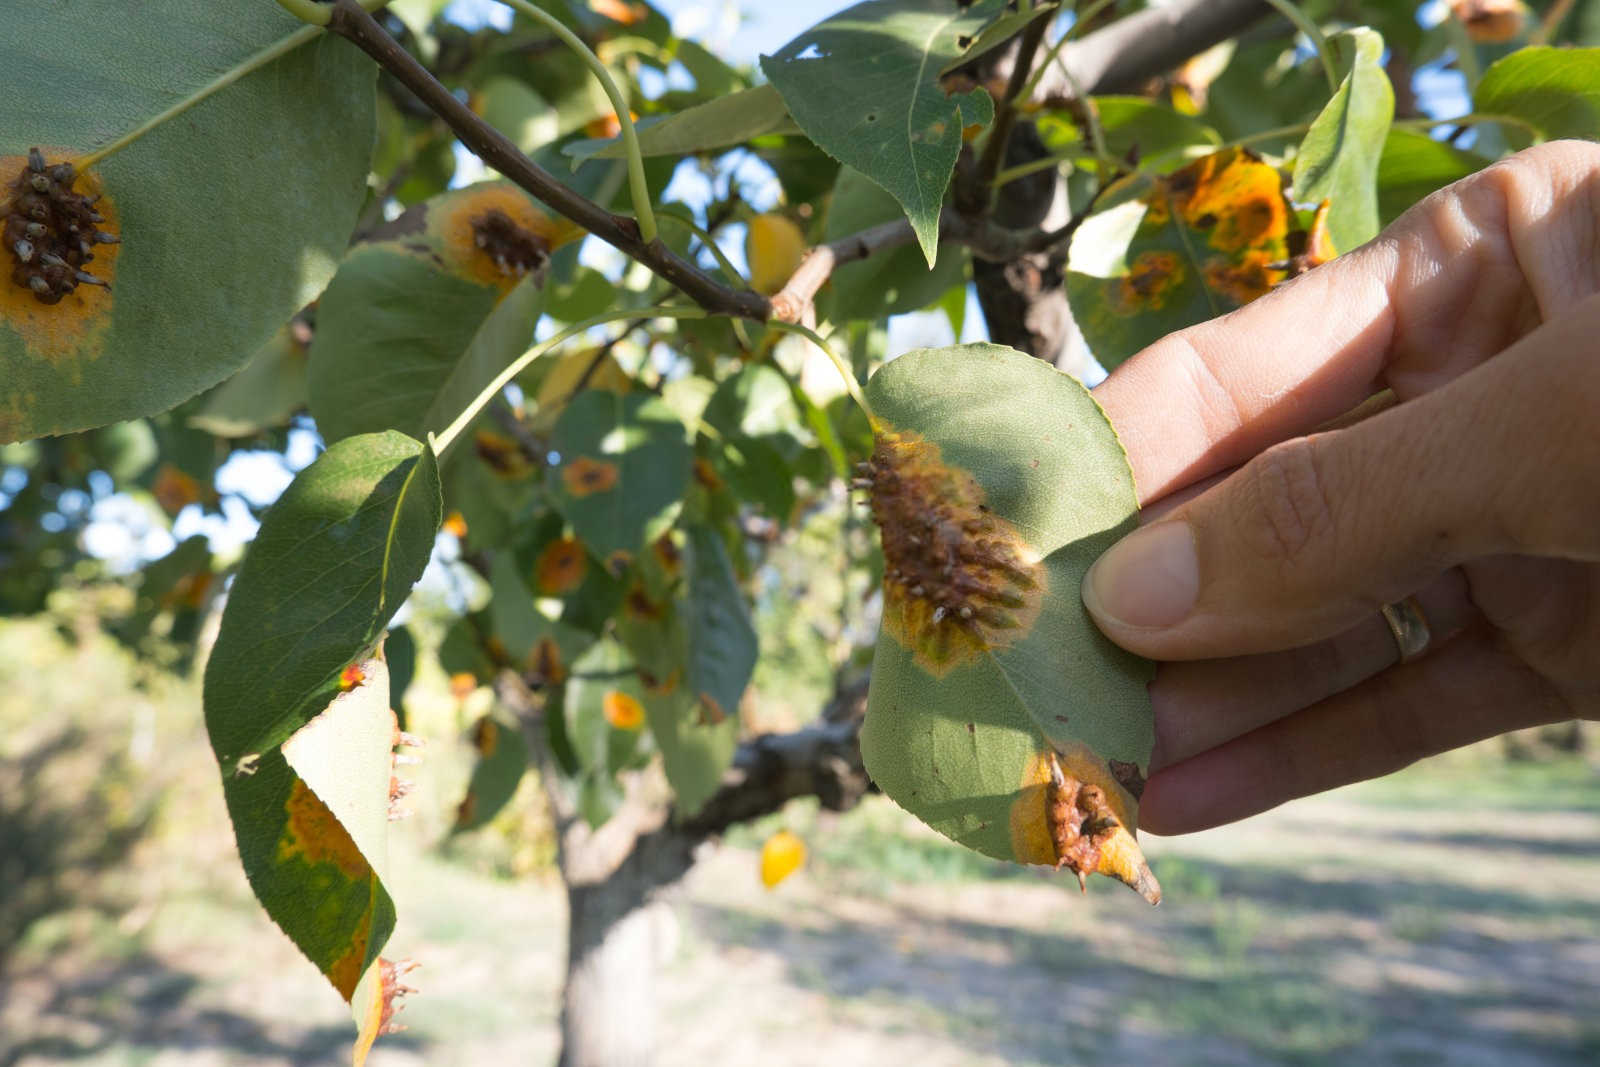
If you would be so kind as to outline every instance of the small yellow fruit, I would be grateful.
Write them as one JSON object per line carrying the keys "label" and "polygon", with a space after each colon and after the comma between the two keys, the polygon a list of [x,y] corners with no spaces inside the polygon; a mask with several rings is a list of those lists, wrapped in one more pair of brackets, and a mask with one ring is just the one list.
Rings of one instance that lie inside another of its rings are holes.
{"label": "small yellow fruit", "polygon": [[799,227],[782,214],[766,213],[755,217],[748,223],[745,250],[750,272],[750,285],[757,291],[765,295],[773,295],[779,291],[798,267],[805,251],[805,238]]}
{"label": "small yellow fruit", "polygon": [[760,861],[760,873],[763,884],[769,889],[774,888],[803,865],[806,858],[806,846],[798,836],[787,830],[781,830],[768,839],[762,846]]}

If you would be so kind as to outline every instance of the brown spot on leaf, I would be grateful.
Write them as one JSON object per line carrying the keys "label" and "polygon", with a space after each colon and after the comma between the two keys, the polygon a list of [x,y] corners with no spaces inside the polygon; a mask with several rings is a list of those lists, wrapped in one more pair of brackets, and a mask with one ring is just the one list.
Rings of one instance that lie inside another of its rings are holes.
{"label": "brown spot on leaf", "polygon": [[652,551],[663,572],[669,579],[677,577],[682,571],[682,555],[669,530],[656,539],[652,544]]}
{"label": "brown spot on leaf", "polygon": [[611,490],[617,485],[620,473],[617,464],[580,455],[565,466],[562,473],[563,481],[569,493],[576,498]]}
{"label": "brown spot on leaf", "polygon": [[559,685],[567,679],[567,671],[560,650],[553,638],[544,636],[536,643],[529,656],[529,668],[541,683],[547,685]]}
{"label": "brown spot on leaf", "polygon": [[487,759],[493,756],[498,746],[500,728],[493,718],[486,715],[479,719],[473,728],[472,737],[472,743],[480,758]]}
{"label": "brown spot on leaf", "polygon": [[1145,778],[1137,764],[1130,761],[1110,760],[1109,767],[1113,776],[1136,800],[1141,798],[1146,782]]}
{"label": "brown spot on leaf", "polygon": [[663,616],[664,608],[651,599],[641,583],[636,582],[629,590],[624,600],[623,610],[625,615],[632,620],[642,622],[650,622],[659,621]]}
{"label": "brown spot on leaf", "polygon": [[1006,647],[1031,629],[1042,605],[1045,577],[1037,555],[1010,524],[987,508],[982,489],[969,473],[944,463],[937,445],[913,433],[885,431],[878,435],[871,461],[858,466],[856,487],[870,490],[874,521],[880,526],[885,561],[883,626],[886,632],[912,652],[918,664],[938,677],[983,651]]}
{"label": "brown spot on leaf", "polygon": [[700,692],[698,706],[697,724],[704,726],[717,726],[727,721],[727,714],[718,701],[707,692]]}
{"label": "brown spot on leaf", "polygon": [[429,221],[443,240],[443,247],[455,271],[472,280],[507,292],[527,273],[542,268],[551,252],[580,232],[571,223],[550,218],[523,193],[507,183],[493,182],[471,187],[435,205],[435,218]]}
{"label": "brown spot on leaf", "polygon": [[151,486],[151,494],[165,513],[174,517],[188,505],[199,502],[202,496],[202,488],[198,480],[170,463],[165,463],[159,468]]}
{"label": "brown spot on leaf", "polygon": [[1132,832],[1134,800],[1114,778],[1105,763],[1084,746],[1073,746],[1067,751],[1046,750],[1027,763],[1010,814],[1010,831],[1013,853],[1019,862],[1071,869],[1082,883],[1091,872],[1105,874],[1124,882],[1153,904],[1160,901],[1160,889],[1143,858]]}
{"label": "brown spot on leaf", "polygon": [[1133,315],[1163,308],[1174,291],[1179,289],[1188,275],[1177,253],[1167,251],[1151,250],[1140,253],[1129,265],[1128,273],[1120,279],[1120,285],[1115,295],[1114,311],[1123,315]]}
{"label": "brown spot on leaf", "polygon": [[712,492],[719,491],[727,485],[705,458],[696,456],[693,462],[692,469],[694,481],[701,486]]}
{"label": "brown spot on leaf", "polygon": [[458,805],[456,813],[456,826],[461,827],[467,826],[473,823],[477,805],[477,797],[470,787]]}
{"label": "brown spot on leaf", "polygon": [[532,465],[515,441],[509,437],[489,430],[477,430],[474,435],[474,451],[495,474],[506,479],[515,479],[524,477],[532,471]]}
{"label": "brown spot on leaf", "polygon": [[587,554],[582,544],[574,538],[562,537],[551,542],[539,555],[535,568],[535,579],[538,590],[544,595],[563,595],[577,589],[582,582],[587,569]]}

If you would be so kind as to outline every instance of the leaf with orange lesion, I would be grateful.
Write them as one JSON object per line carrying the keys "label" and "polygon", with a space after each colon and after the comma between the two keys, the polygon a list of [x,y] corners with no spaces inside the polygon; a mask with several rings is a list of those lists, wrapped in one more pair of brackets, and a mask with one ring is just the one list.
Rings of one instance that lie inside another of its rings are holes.
{"label": "leaf with orange lesion", "polygon": [[1067,289],[1074,313],[1096,358],[1109,368],[1165,334],[1229,311],[1259,297],[1290,275],[1290,257],[1305,244],[1278,170],[1244,148],[1227,148],[1201,158],[1165,175],[1136,174],[1112,189],[1109,206],[1081,225],[1073,241]]}

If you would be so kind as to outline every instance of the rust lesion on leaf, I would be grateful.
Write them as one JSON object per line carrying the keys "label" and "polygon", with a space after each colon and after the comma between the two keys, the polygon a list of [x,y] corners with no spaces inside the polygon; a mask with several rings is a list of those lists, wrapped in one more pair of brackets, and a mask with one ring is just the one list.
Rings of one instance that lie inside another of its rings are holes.
{"label": "rust lesion on leaf", "polygon": [[296,777],[285,805],[288,818],[277,848],[277,858],[280,863],[298,857],[307,863],[332,865],[353,881],[373,877],[372,868],[344,826],[324,803],[303,781]]}
{"label": "rust lesion on leaf", "polygon": [[25,155],[0,155],[0,262],[5,264],[7,277],[0,281],[0,319],[19,335],[30,354],[58,362],[70,354],[96,354],[98,336],[110,325],[113,285],[121,239],[117,210],[94,175],[78,171],[67,151],[35,147]]}
{"label": "rust lesion on leaf", "polygon": [[1121,783],[1135,776],[1142,791],[1143,780],[1135,764],[1109,765],[1081,745],[1062,751],[1051,749],[1041,752],[1024,767],[1019,793],[1010,810],[1010,830],[1013,852],[1018,862],[1072,870],[1083,886],[1090,873],[1104,874],[1123,882],[1152,904],[1160,903],[1161,888],[1145,861],[1134,834],[1135,797]]}
{"label": "rust lesion on leaf", "polygon": [[590,456],[578,455],[562,471],[563,481],[569,493],[575,497],[582,497],[597,493],[611,491],[617,484],[621,475],[617,463],[596,459]]}
{"label": "rust lesion on leaf", "polygon": [[602,696],[602,713],[605,721],[615,729],[630,731],[637,731],[643,727],[645,716],[643,706],[635,697],[619,690],[608,690]]}
{"label": "rust lesion on leaf", "polygon": [[472,737],[472,744],[481,759],[487,759],[493,756],[498,747],[500,727],[491,716],[486,715],[479,719],[473,730]]}
{"label": "rust lesion on leaf", "polygon": [[527,665],[530,673],[544,685],[559,685],[567,679],[568,673],[562,654],[555,640],[548,635],[539,639],[530,652]]}
{"label": "rust lesion on leaf", "polygon": [[885,562],[883,627],[898,643],[911,650],[917,663],[937,678],[984,652],[1005,648],[1031,630],[1042,607],[1046,581],[1039,555],[1011,524],[988,508],[983,490],[969,473],[943,461],[939,447],[917,434],[885,428],[878,435],[871,459],[858,467],[855,487],[869,492],[874,520],[880,528]]}
{"label": "rust lesion on leaf", "polygon": [[1140,253],[1129,265],[1128,273],[1119,280],[1114,295],[1113,307],[1117,313],[1126,316],[1163,308],[1172,294],[1179,290],[1185,281],[1187,273],[1178,255],[1169,251],[1151,250]]}
{"label": "rust lesion on leaf", "polygon": [[443,242],[444,253],[457,272],[469,279],[507,292],[527,274],[543,271],[553,251],[576,236],[574,225],[545,215],[525,194],[506,183],[485,183],[449,197],[430,217],[430,225]]}
{"label": "rust lesion on leaf", "polygon": [[565,594],[577,589],[582,582],[587,570],[587,554],[582,544],[576,539],[568,536],[552,540],[540,554],[535,566],[536,586],[542,594],[556,596]]}

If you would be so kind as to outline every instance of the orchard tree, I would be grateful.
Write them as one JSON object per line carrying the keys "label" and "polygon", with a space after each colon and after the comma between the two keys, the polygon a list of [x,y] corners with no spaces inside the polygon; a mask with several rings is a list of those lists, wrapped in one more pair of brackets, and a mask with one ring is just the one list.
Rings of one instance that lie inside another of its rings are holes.
{"label": "orchard tree", "polygon": [[[429,0],[179,0],[139,6],[88,0],[0,11],[8,92],[0,96],[0,442],[0,597],[7,612],[36,612],[60,583],[106,578],[80,538],[91,499],[145,500],[158,526],[188,507],[217,511],[216,469],[238,448],[280,448],[307,412],[326,447],[270,508],[236,571],[194,537],[129,576],[134,607],[108,624],[133,647],[182,671],[211,604],[226,602],[205,669],[204,715],[244,868],[263,907],[353,1007],[357,1064],[391,1023],[405,968],[385,956],[394,921],[384,837],[405,788],[395,753],[417,742],[395,718],[419,643],[390,625],[439,544],[455,543],[479,585],[434,650],[447,674],[497,694],[469,735],[478,762],[465,796],[405,801],[451,806],[458,832],[484,825],[532,771],[555,813],[571,915],[562,1063],[596,1067],[650,1060],[654,896],[686,873],[698,843],[804,795],[842,811],[874,786],[952,840],[1003,860],[1116,877],[1154,904],[1161,894],[1134,838],[1152,740],[1148,663],[1112,647],[1088,621],[1077,594],[1088,564],[1136,521],[1137,499],[1121,444],[1081,380],[1174,330],[1228,311],[1367,239],[1416,200],[1517,147],[1600,131],[1599,2],[1466,0],[1417,7],[1380,0],[1097,0],[869,0],[827,17],[747,70],[728,64],[642,0],[509,0],[509,28],[466,29]],[[741,711],[758,655],[749,597],[772,583],[775,548],[829,515],[849,618],[836,635],[837,696],[809,727],[753,736]],[[888,317],[935,308],[959,334],[974,290],[992,342],[886,353]],[[876,651],[853,652],[848,630],[877,619]],[[796,860],[787,838],[766,857],[774,879]],[[1412,90],[1420,70],[1461,97]],[[469,152],[490,176],[462,181]],[[746,272],[729,260],[743,229]]]}

